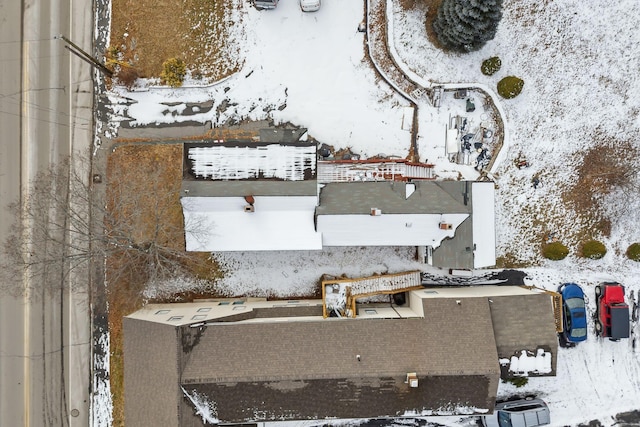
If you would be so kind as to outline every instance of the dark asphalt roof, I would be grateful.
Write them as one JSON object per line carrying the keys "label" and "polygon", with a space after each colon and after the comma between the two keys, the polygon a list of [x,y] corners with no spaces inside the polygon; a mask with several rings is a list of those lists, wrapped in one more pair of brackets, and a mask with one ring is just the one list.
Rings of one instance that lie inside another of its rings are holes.
{"label": "dark asphalt roof", "polygon": [[208,180],[192,180],[194,181],[183,180],[181,196],[186,197],[243,197],[247,195],[260,196],[317,196],[317,183],[315,180],[293,181],[263,180],[216,181]]}
{"label": "dark asphalt roof", "polygon": [[[487,298],[469,298],[460,306],[453,299],[424,299],[425,318],[397,319],[330,319],[311,321],[226,324],[210,324],[201,331],[196,344],[182,354],[185,361],[181,381],[185,389],[202,393],[215,403],[220,421],[237,422],[252,419],[259,414],[258,419],[313,419],[329,417],[402,415],[406,410],[436,410],[447,405],[454,411],[457,406],[492,407],[499,374],[499,368]],[[404,384],[407,372],[416,372],[421,384],[419,393]]]}
{"label": "dark asphalt roof", "polygon": [[320,205],[316,211],[318,215],[343,214],[369,214],[372,207],[380,208],[384,214],[426,214],[449,213],[471,213],[471,204],[464,205],[462,196],[465,186],[464,182],[453,181],[449,182],[420,181],[413,183],[416,191],[407,199],[405,195],[407,183],[396,181],[398,182],[364,182],[330,183],[325,185],[320,191]]}

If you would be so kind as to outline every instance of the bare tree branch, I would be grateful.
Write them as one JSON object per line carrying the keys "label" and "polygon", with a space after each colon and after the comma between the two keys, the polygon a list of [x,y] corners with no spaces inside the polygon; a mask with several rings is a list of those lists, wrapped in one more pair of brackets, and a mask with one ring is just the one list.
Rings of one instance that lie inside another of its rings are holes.
{"label": "bare tree branch", "polygon": [[[202,222],[192,221],[185,228],[179,206],[179,188],[167,186],[159,171],[141,171],[141,178],[135,182],[127,178],[131,172],[116,168],[109,172],[110,184],[105,191],[88,180],[88,172],[72,166],[67,160],[38,175],[31,184],[30,191],[21,204],[17,201],[8,207],[16,219],[4,244],[3,271],[7,274],[31,277],[29,292],[40,294],[59,288],[61,280],[43,281],[42,276],[53,275],[64,279],[73,271],[86,267],[90,261],[106,264],[107,280],[111,282],[125,279],[134,283],[161,280],[188,274],[186,267],[194,255],[184,251],[184,232],[203,237],[208,233]],[[15,294],[27,291],[20,280],[16,280],[16,287],[4,290]],[[91,223],[91,217],[102,219],[98,231]],[[76,162],[89,164],[88,159],[76,158]]]}

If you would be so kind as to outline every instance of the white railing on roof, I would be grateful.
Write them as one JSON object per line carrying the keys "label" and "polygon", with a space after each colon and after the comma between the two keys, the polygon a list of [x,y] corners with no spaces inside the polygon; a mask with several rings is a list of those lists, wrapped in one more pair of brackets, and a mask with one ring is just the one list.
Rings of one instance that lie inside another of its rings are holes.
{"label": "white railing on roof", "polygon": [[367,295],[381,293],[385,293],[410,288],[421,285],[420,272],[411,272],[403,275],[378,276],[356,281],[350,283],[351,296],[356,298],[361,295]]}
{"label": "white railing on roof", "polygon": [[343,163],[327,161],[319,161],[317,165],[317,179],[319,183],[342,182],[390,181],[396,180],[419,179],[433,179],[433,171],[432,166],[428,165],[408,164],[403,161],[358,162],[347,162]]}

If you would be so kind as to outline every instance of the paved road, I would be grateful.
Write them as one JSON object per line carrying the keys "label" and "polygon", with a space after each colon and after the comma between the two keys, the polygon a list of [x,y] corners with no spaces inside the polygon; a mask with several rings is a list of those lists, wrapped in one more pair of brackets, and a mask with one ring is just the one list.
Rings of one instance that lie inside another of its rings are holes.
{"label": "paved road", "polygon": [[[90,0],[75,1],[67,0],[0,0],[0,205],[0,242],[4,241],[13,218],[4,208],[7,202],[17,200],[35,174],[68,155],[74,150],[88,149],[92,133],[92,86],[89,67],[71,55],[53,35],[63,33],[83,47],[91,47],[92,17]],[[89,424],[90,335],[87,293],[56,292],[42,296],[24,293],[18,297],[0,294],[0,426],[85,426]],[[9,284],[20,290],[28,279],[16,277]]]}

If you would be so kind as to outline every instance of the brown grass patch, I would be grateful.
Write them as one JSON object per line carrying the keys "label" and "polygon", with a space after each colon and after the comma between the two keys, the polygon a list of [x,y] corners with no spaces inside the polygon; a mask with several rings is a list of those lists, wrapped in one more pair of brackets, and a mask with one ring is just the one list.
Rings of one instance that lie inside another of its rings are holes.
{"label": "brown grass patch", "polygon": [[600,136],[602,143],[581,154],[582,156],[581,163],[577,170],[577,181],[573,186],[563,193],[563,201],[570,204],[585,222],[585,234],[577,237],[581,239],[597,238],[599,234],[609,237],[611,230],[611,218],[607,218],[604,213],[602,204],[606,195],[619,188],[627,188],[631,185],[635,166],[635,160],[640,152],[630,141],[617,141]]}
{"label": "brown grass patch", "polygon": [[436,19],[437,13],[439,7],[443,0],[425,0],[422,2],[426,8],[425,25],[427,36],[430,42],[436,47],[440,49],[444,50],[437,37],[433,28],[433,23]]}
{"label": "brown grass patch", "polygon": [[416,6],[416,0],[400,0],[399,3],[402,9],[406,11],[412,9]]}
{"label": "brown grass patch", "polygon": [[[139,144],[119,147],[109,157],[107,166],[108,200],[118,206],[118,211],[111,214],[130,223],[135,240],[140,242],[153,241],[182,252],[185,248],[183,218],[179,198],[182,176],[182,144]],[[113,254],[107,261],[107,295],[109,306],[110,356],[110,377],[113,400],[113,426],[124,426],[123,353],[122,318],[144,305],[142,293],[148,280],[146,270],[131,260],[130,253],[123,251]],[[210,280],[220,276],[220,272],[217,265],[210,260],[209,254],[193,253],[183,261],[186,268],[197,278]],[[158,189],[171,197],[154,197]],[[158,222],[164,224],[158,236]],[[193,299],[201,295],[192,294]]]}
{"label": "brown grass patch", "polygon": [[183,59],[194,74],[216,80],[231,74],[239,69],[241,65],[236,42],[230,38],[229,29],[234,25],[242,25],[232,21],[232,12],[240,7],[235,0],[112,0],[111,45],[107,55],[108,59],[126,61],[137,69],[142,77],[158,77],[162,69],[162,63],[169,58],[175,57]]}
{"label": "brown grass patch", "polygon": [[528,260],[522,260],[518,258],[515,254],[507,253],[502,256],[496,259],[496,267],[499,268],[511,269],[518,268],[525,268],[531,266],[531,262]]}

